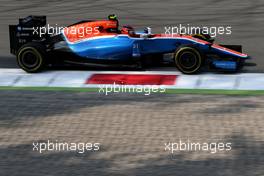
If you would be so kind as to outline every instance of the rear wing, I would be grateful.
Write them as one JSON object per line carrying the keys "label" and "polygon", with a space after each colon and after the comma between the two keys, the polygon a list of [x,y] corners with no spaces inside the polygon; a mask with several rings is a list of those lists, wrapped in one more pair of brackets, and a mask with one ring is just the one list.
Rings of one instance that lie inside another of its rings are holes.
{"label": "rear wing", "polygon": [[43,37],[41,37],[36,33],[34,33],[34,29],[46,26],[46,16],[27,16],[29,17],[19,19],[19,23],[16,25],[9,25],[9,29],[10,49],[10,53],[16,55],[20,47],[25,44],[34,41],[39,41],[43,39]]}

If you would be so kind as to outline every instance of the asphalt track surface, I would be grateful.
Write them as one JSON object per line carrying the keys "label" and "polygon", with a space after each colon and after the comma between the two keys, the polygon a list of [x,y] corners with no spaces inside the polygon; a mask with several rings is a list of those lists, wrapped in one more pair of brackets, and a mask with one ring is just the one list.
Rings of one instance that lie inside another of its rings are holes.
{"label": "asphalt track surface", "polygon": [[181,24],[185,25],[189,24],[195,26],[232,26],[232,35],[217,36],[217,43],[234,44],[242,44],[245,52],[252,56],[253,60],[249,62],[257,63],[257,67],[247,67],[245,71],[264,72],[264,50],[263,36],[264,26],[264,1],[260,0],[255,0],[251,1],[245,0],[205,0],[201,1],[187,0],[169,0],[165,1],[155,0],[148,1],[114,0],[96,0],[98,1],[78,0],[74,1],[70,0],[37,0],[33,1],[27,0],[0,0],[1,5],[0,10],[0,68],[11,68],[16,67],[15,57],[11,56],[9,52],[8,24],[16,24],[19,17],[24,17],[31,14],[36,15],[47,15],[49,24],[54,25],[56,24],[64,26],[80,20],[89,19],[105,19],[108,14],[114,13],[118,15],[121,24],[129,24],[138,28],[143,28],[147,26],[153,27],[153,33],[165,33],[164,26],[177,26]]}
{"label": "asphalt track surface", "polygon": [[[154,94],[147,96],[140,94],[112,94],[108,96],[96,93],[78,92],[0,91],[0,176],[99,176],[103,175],[124,176],[235,176],[264,176],[264,170],[263,166],[264,160],[264,134],[263,127],[264,101],[263,96],[243,96],[207,95],[192,95]],[[73,151],[44,151],[40,153],[33,149],[32,142],[48,142],[54,142],[97,143],[101,144],[100,150],[95,152],[77,153]],[[183,142],[206,143],[218,142],[231,143],[231,151],[218,151],[214,154],[209,151],[176,151],[172,154],[165,150],[165,143],[179,143],[180,138]]]}

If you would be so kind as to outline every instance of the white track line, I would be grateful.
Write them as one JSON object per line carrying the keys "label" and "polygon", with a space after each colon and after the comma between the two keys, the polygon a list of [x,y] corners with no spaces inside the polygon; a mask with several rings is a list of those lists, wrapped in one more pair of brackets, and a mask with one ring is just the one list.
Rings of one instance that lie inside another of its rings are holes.
{"label": "white track line", "polygon": [[184,75],[179,72],[175,72],[171,71],[167,72],[159,71],[48,71],[40,73],[34,74],[30,74],[26,73],[20,69],[0,69],[0,86],[28,87],[92,87],[92,88],[100,86],[95,84],[93,85],[85,84],[88,78],[94,74],[130,74],[138,75],[136,74],[156,75],[177,75],[175,85],[165,86],[166,88],[179,89],[208,89],[243,90],[264,90],[264,74],[248,73],[244,73],[231,75],[219,74],[212,74],[212,73],[196,75]]}

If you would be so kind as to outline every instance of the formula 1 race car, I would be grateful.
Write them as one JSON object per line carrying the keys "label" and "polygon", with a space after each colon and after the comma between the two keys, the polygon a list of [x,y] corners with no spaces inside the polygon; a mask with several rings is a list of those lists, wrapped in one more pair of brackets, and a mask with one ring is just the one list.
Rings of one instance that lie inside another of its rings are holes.
{"label": "formula 1 race car", "polygon": [[[182,73],[189,74],[193,74],[198,72],[205,68],[227,71],[238,71],[243,67],[245,60],[250,57],[246,54],[241,53],[243,48],[238,45],[220,45],[214,44],[212,38],[202,34],[188,35],[172,34],[174,35],[162,34],[152,34],[150,28],[138,33],[132,26],[123,26],[120,30],[118,21],[115,15],[109,15],[107,20],[87,21],[81,21],[61,29],[58,33],[47,30],[46,20],[46,16],[29,16],[25,18],[19,19],[19,25],[9,25],[10,41],[10,50],[12,54],[16,55],[18,65],[27,72],[32,73],[41,71],[48,65],[60,63],[92,65],[103,65],[134,66],[138,68],[142,68],[148,65],[161,65],[165,60],[173,62]],[[166,58],[163,56],[172,56]]]}

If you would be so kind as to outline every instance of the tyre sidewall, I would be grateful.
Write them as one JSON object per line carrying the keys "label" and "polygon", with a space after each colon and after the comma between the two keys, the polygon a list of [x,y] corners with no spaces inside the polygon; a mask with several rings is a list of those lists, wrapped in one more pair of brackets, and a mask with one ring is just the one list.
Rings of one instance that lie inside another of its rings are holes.
{"label": "tyre sidewall", "polygon": [[[43,46],[42,48],[41,44],[37,44],[33,43],[34,44],[27,44],[21,47],[22,48],[18,51],[17,58],[17,62],[19,66],[20,67],[27,72],[32,73],[38,72],[42,70],[45,64],[44,51]],[[23,61],[23,54],[27,53],[25,52],[29,52],[33,54],[37,57],[38,61],[37,65],[31,68],[27,67]]]}
{"label": "tyre sidewall", "polygon": [[[183,46],[176,50],[174,60],[175,58],[175,63],[177,68],[182,72],[186,74],[193,74],[199,72],[201,67],[202,67],[203,63],[203,57],[199,50],[193,47],[189,46]],[[180,55],[181,57],[183,53],[187,53],[187,52],[195,55],[197,60],[196,59],[196,63],[193,67],[189,68],[184,68],[180,63]]]}

